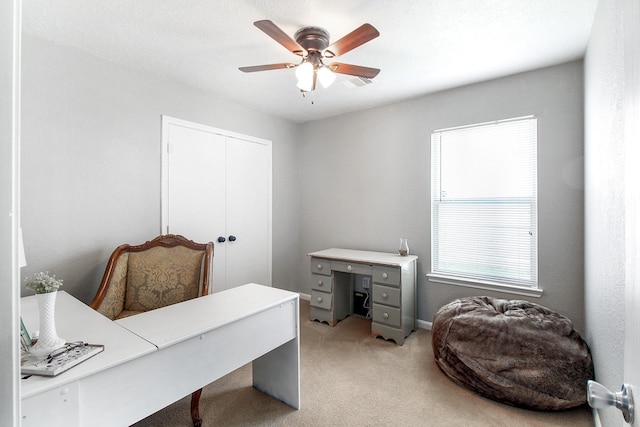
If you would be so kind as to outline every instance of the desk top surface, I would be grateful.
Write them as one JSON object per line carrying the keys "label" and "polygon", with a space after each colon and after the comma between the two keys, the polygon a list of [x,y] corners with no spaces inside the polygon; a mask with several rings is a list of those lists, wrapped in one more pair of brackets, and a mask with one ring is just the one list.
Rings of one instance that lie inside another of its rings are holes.
{"label": "desk top surface", "polygon": [[401,267],[417,259],[417,256],[412,255],[400,256],[399,254],[346,249],[336,248],[333,248],[315,252],[307,254],[312,257],[327,259],[375,264]]}
{"label": "desk top surface", "polygon": [[[94,344],[104,344],[104,351],[81,363],[69,370],[53,377],[32,376],[26,379],[21,380],[21,399],[74,381],[157,350],[154,345],[127,330],[91,308],[64,291],[58,291],[56,298],[55,319],[57,334],[68,342],[82,341]],[[39,328],[39,313],[36,295],[21,298],[20,303],[21,316],[27,330],[31,333]]]}
{"label": "desk top surface", "polygon": [[166,347],[199,335],[257,313],[290,301],[296,301],[299,297],[298,293],[256,284],[248,284],[179,303],[118,320],[115,322],[138,335],[143,337],[160,348]]}
{"label": "desk top surface", "polygon": [[[57,334],[68,342],[81,341],[105,346],[104,351],[60,374],[54,377],[32,376],[21,381],[21,399],[25,398],[72,382],[155,351],[160,348],[176,343],[278,305],[297,301],[299,297],[297,293],[255,284],[249,284],[170,306],[115,321],[110,320],[64,291],[58,291],[55,316]],[[39,317],[37,301],[35,296],[21,298],[21,316],[28,331],[33,332],[39,328]]]}

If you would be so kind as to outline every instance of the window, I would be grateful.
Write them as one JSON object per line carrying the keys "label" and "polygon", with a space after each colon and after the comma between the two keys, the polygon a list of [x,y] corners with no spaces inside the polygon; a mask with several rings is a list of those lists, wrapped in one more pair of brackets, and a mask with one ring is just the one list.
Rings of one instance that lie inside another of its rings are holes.
{"label": "window", "polygon": [[537,118],[526,117],[442,130],[433,132],[431,142],[432,166],[432,275],[464,280],[530,287],[537,287]]}

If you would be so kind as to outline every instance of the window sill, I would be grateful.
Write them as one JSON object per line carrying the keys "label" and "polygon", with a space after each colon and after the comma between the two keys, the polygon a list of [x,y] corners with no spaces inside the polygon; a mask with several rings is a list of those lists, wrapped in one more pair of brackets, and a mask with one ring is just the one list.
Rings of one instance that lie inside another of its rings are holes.
{"label": "window sill", "polygon": [[529,297],[540,298],[544,291],[540,288],[534,288],[496,283],[496,282],[483,281],[468,279],[464,279],[457,277],[428,273],[427,275],[428,281],[441,284],[451,285],[472,288],[492,291],[526,296]]}

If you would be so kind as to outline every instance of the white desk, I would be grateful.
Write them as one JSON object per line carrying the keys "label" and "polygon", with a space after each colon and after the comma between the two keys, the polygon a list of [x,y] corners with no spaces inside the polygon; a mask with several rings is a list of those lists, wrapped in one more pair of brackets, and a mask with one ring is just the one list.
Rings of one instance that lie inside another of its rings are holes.
{"label": "white desk", "polygon": [[[129,362],[157,350],[155,346],[143,339],[131,333],[95,311],[65,292],[59,291],[56,300],[56,326],[58,334],[69,342],[81,340],[105,345],[105,351],[76,366],[69,371],[52,378],[33,376],[25,380],[21,380],[22,426],[65,425],[80,425],[80,386],[82,379],[96,375],[108,370],[120,370]],[[21,298],[21,315],[26,327],[30,332],[39,328],[39,318],[37,302],[35,296]]]}
{"label": "white desk", "polygon": [[[81,340],[105,345],[105,351],[54,378],[32,377],[21,381],[23,426],[124,426],[132,424],[253,360],[253,386],[298,409],[300,405],[299,360],[299,301],[296,293],[254,284],[249,284],[215,294],[112,322],[64,292],[59,292],[56,309],[56,324],[59,335],[68,341]],[[21,299],[23,321],[30,331],[38,327],[37,304],[33,296]]]}

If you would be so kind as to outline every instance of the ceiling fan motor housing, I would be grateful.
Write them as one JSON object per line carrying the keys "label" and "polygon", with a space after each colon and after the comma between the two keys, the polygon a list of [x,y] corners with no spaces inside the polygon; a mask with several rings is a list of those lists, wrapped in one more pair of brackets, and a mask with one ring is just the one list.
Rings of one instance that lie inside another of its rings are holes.
{"label": "ceiling fan motor housing", "polygon": [[324,29],[320,27],[303,27],[295,33],[295,41],[307,51],[319,51],[321,52],[329,46],[329,33]]}

